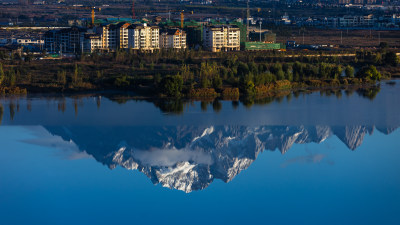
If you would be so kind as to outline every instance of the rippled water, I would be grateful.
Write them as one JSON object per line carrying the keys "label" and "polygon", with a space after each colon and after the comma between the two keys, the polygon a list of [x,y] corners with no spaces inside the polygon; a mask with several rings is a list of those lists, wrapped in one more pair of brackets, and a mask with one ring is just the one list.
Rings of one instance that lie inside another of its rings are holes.
{"label": "rippled water", "polygon": [[114,224],[118,223],[141,224],[361,224],[397,224],[400,213],[400,152],[400,130],[400,82],[388,83],[382,82],[381,86],[370,89],[339,90],[307,93],[293,93],[285,97],[239,101],[170,101],[134,100],[130,97],[107,93],[67,96],[33,95],[25,97],[8,97],[0,100],[0,224]]}

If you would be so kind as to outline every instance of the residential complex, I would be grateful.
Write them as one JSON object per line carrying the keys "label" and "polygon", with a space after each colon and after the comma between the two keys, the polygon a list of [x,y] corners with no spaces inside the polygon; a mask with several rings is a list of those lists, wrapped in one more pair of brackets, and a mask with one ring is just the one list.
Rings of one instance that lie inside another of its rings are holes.
{"label": "residential complex", "polygon": [[203,34],[203,47],[208,50],[213,52],[226,51],[236,51],[240,50],[240,30],[238,26],[232,25],[212,25],[204,27]]}
{"label": "residential complex", "polygon": [[114,24],[110,24],[90,29],[81,28],[74,26],[70,28],[57,30],[50,30],[45,33],[45,48],[48,52],[61,53],[91,52],[96,51],[114,51],[118,49],[131,49],[145,51],[153,51],[160,48],[160,44],[164,48],[182,49],[186,48],[186,33],[179,29],[175,29],[171,34],[171,31],[162,32],[162,41],[160,41],[160,28],[156,26],[150,26],[145,23],[141,24],[133,24],[122,22]]}

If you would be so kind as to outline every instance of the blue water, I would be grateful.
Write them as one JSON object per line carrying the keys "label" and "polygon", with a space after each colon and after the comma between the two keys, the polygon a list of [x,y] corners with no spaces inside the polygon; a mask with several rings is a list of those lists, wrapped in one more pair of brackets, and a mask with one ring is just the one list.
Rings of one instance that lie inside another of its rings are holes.
{"label": "blue water", "polygon": [[[90,96],[49,97],[35,96],[1,99],[3,112],[0,132],[0,224],[224,224],[399,224],[400,206],[400,151],[399,106],[400,83],[389,85],[382,83],[380,92],[372,99],[356,94],[339,98],[316,93],[246,107],[240,102],[236,109],[230,101],[220,101],[220,108],[208,104],[207,111],[201,109],[200,102],[185,102],[182,110],[174,111],[161,109],[149,101],[128,101],[122,104],[102,95],[100,107],[98,95]],[[65,111],[58,106],[65,101]]]}

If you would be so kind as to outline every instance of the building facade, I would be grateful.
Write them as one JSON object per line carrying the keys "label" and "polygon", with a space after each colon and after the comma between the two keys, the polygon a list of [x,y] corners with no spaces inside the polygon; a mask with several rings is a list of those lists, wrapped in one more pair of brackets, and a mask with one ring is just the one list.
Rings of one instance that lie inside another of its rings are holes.
{"label": "building facade", "polygon": [[146,51],[152,51],[160,48],[159,37],[159,27],[155,26],[149,26],[145,23],[143,24],[132,24],[132,25],[128,27],[128,48],[131,49]]}
{"label": "building facade", "polygon": [[83,51],[86,52],[91,52],[98,51],[102,49],[103,49],[102,42],[102,36],[98,34],[88,33],[89,34],[85,34],[84,38],[83,47]]}
{"label": "building facade", "polygon": [[232,25],[214,25],[212,26],[206,26],[203,30],[203,47],[208,50],[213,52],[226,51],[240,51],[240,30],[238,26]]}
{"label": "building facade", "polygon": [[45,48],[48,52],[69,53],[73,53],[80,52],[83,46],[84,35],[87,31],[87,29],[79,27],[73,26],[74,27],[57,30],[51,30],[46,32],[44,36]]}
{"label": "building facade", "polygon": [[162,31],[159,38],[160,44],[160,48],[171,49],[185,49],[187,45],[186,44],[186,32],[180,29],[167,29],[169,30]]}
{"label": "building facade", "polygon": [[100,28],[100,33],[102,37],[102,49],[108,50],[112,50],[128,48],[128,29],[127,29],[130,25],[129,23],[121,22],[120,23],[114,24],[109,24],[104,26],[103,25],[101,30]]}

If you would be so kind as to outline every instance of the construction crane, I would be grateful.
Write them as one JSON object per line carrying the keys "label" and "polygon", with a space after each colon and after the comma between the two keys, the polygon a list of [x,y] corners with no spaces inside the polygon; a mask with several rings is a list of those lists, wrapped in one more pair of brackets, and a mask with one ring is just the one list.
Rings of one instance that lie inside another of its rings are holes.
{"label": "construction crane", "polygon": [[[184,10],[182,10],[180,14],[181,20],[181,29],[185,28],[184,27],[184,13],[185,15]],[[190,14],[193,14],[193,11],[191,11]]]}
{"label": "construction crane", "polygon": [[86,7],[86,9],[89,8],[91,9],[91,23],[93,27],[94,25],[95,15],[95,11],[96,11],[100,12],[101,10],[101,8],[97,7]]}
{"label": "construction crane", "polygon": [[134,4],[134,0],[132,0],[132,19],[136,19],[135,11]]}
{"label": "construction crane", "polygon": [[94,26],[95,12],[95,11],[100,12],[101,10],[101,8],[100,7],[96,7],[80,6],[62,6],[57,8],[60,8],[76,10],[91,10],[91,25]]}

